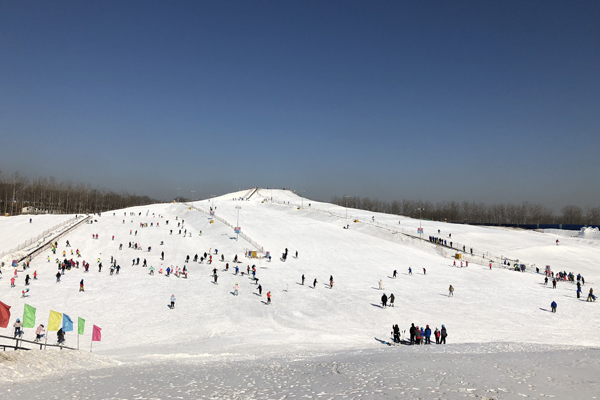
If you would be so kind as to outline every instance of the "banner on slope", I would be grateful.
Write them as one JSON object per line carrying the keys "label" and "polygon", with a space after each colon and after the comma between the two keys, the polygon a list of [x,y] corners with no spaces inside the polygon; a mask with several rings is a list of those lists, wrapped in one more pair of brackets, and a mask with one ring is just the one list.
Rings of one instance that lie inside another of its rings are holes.
{"label": "banner on slope", "polygon": [[84,333],[85,325],[85,321],[83,318],[79,317],[78,318],[78,333],[79,335],[83,335]]}
{"label": "banner on slope", "polygon": [[10,320],[10,314],[11,316],[10,309],[11,307],[0,301],[0,327],[3,328],[7,328]]}
{"label": "banner on slope", "polygon": [[26,303],[24,307],[23,322],[23,328],[34,328],[35,326],[36,312],[36,308],[33,307],[27,304]]}
{"label": "banner on slope", "polygon": [[64,332],[69,332],[73,331],[73,323],[71,319],[68,315],[63,313],[62,326]]}
{"label": "banner on slope", "polygon": [[92,341],[101,341],[101,328],[95,325],[93,325],[93,328]]}
{"label": "banner on slope", "polygon": [[62,321],[62,314],[51,310],[50,313],[49,321],[48,326],[48,331],[58,331],[61,323]]}

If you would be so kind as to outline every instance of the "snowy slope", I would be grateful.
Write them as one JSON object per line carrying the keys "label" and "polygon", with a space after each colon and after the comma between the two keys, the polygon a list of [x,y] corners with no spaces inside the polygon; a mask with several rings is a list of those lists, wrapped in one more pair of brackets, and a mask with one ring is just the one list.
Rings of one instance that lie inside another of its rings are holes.
{"label": "snowy slope", "polygon": [[[206,211],[214,203],[217,214],[235,226],[238,212],[242,231],[272,254],[273,262],[243,258],[244,249],[253,247],[242,239],[236,241],[232,229],[218,221],[210,224],[210,217],[183,204],[159,204],[105,213],[94,224],[81,226],[68,237],[74,250],[78,248],[92,267],[87,275],[82,269],[67,271],[60,284],[55,282],[56,265],[46,259],[50,252],[33,259],[31,273],[36,269],[40,278],[32,284],[29,298],[19,298],[24,282],[24,273],[19,274],[17,289],[10,289],[6,271],[0,283],[0,300],[13,306],[13,318],[21,316],[24,302],[38,308],[38,323],[46,321],[50,309],[88,320],[88,328],[81,342],[90,343],[91,323],[103,327],[103,342],[94,345],[94,352],[123,360],[158,359],[169,353],[170,357],[219,357],[252,358],[294,352],[370,348],[381,346],[373,337],[388,339],[392,324],[398,323],[404,331],[410,324],[448,327],[449,343],[475,343],[524,341],[529,343],[598,345],[598,304],[575,299],[575,285],[561,282],[556,290],[542,285],[543,276],[472,264],[467,268],[453,268],[450,260],[441,256],[434,246],[365,223],[352,224],[349,230],[342,229],[345,219],[309,209],[298,209],[301,199],[289,191],[272,190],[274,198],[291,205],[263,202],[266,196],[271,197],[271,190],[261,190],[248,201],[233,200],[246,194],[247,190],[193,203]],[[584,293],[599,280],[596,265],[600,251],[597,240],[561,237],[561,246],[554,245],[555,235],[541,233],[424,222],[425,236],[438,230],[499,255],[511,256],[585,275]],[[189,262],[189,280],[150,274],[141,266],[145,258],[153,267],[183,266],[186,255],[200,254],[213,250],[213,266]],[[256,295],[256,287],[247,276],[234,275],[231,262],[236,253],[242,270],[255,263],[264,296]],[[396,295],[396,307],[382,310],[377,282],[382,278],[386,294]],[[376,213],[375,219],[416,228],[420,221]],[[345,208],[311,201],[311,207],[344,215]],[[110,276],[108,270],[111,254],[123,268],[119,275]],[[216,247],[230,265],[229,273],[214,254]],[[363,220],[374,216],[358,210],[348,212]],[[211,271],[216,266],[219,271],[218,285],[212,284]],[[130,241],[135,241],[150,252],[127,248]],[[191,237],[180,235],[178,225],[182,220]],[[548,312],[551,300],[558,301],[558,314]],[[285,263],[278,258],[287,246],[291,255]],[[176,309],[168,309],[170,294],[177,296]],[[264,305],[267,290],[273,293],[273,305]],[[457,289],[453,298],[447,296],[450,283]],[[240,285],[239,297],[231,295],[236,282]],[[85,293],[78,292],[80,279],[85,279]],[[66,338],[72,346],[77,340],[72,332]],[[102,273],[98,272],[96,258],[104,262]],[[335,278],[333,290],[327,285],[330,274]],[[132,258],[141,257],[140,266],[132,266]],[[140,229],[140,223],[161,224]],[[394,269],[398,270],[398,279],[390,279]],[[306,276],[305,286],[299,284],[302,273]],[[33,338],[33,330],[28,330],[25,338]],[[160,260],[160,251],[165,251],[165,261]],[[315,277],[319,284],[312,288]]]}
{"label": "snowy slope", "polygon": [[[45,231],[75,216],[76,215],[62,215],[23,215],[8,217],[0,217],[0,253],[2,253],[16,247],[26,241],[41,234]],[[30,217],[32,221],[30,224]]]}

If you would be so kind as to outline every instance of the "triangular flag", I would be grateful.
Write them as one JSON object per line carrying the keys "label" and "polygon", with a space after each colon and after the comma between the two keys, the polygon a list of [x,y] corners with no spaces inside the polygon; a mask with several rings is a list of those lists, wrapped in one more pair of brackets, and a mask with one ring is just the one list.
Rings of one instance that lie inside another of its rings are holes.
{"label": "triangular flag", "polygon": [[27,304],[26,303],[24,307],[23,324],[23,328],[34,328],[35,326],[36,312],[36,308],[33,307]]}
{"label": "triangular flag", "polygon": [[79,335],[83,335],[84,334],[85,324],[85,320],[80,317],[78,317],[78,333]]}
{"label": "triangular flag", "polygon": [[67,314],[63,314],[62,327],[64,332],[69,332],[73,331],[73,323],[71,319]]}
{"label": "triangular flag", "polygon": [[9,306],[2,302],[0,302],[0,327],[5,328],[7,328],[8,325],[10,320],[10,314],[11,316],[10,310],[11,306]]}
{"label": "triangular flag", "polygon": [[101,328],[95,325],[93,325],[93,328],[92,341],[101,341]]}
{"label": "triangular flag", "polygon": [[48,327],[47,331],[58,331],[60,326],[60,324],[62,321],[62,314],[54,311],[50,311],[50,314]]}

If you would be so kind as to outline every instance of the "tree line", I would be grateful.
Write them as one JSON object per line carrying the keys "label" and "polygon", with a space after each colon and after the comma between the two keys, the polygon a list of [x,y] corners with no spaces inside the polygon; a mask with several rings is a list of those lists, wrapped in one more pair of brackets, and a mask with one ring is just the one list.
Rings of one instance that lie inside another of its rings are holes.
{"label": "tree line", "polygon": [[367,197],[345,196],[340,197],[336,196],[330,201],[334,204],[345,207],[417,218],[456,223],[524,224],[561,224],[600,225],[600,207],[590,208],[584,211],[581,207],[574,205],[568,205],[562,208],[560,215],[555,215],[551,209],[543,205],[526,202],[520,205],[514,204],[497,204],[487,205],[482,203],[468,202],[443,202],[433,203],[428,201],[414,200],[404,200],[384,201]]}
{"label": "tree line", "polygon": [[[147,196],[140,196],[123,191],[117,193],[110,190],[99,188],[94,188],[90,185],[81,183],[75,184],[69,181],[59,182],[53,177],[45,177],[33,179],[23,176],[16,172],[12,174],[5,174],[0,171],[0,208],[3,214],[16,215],[27,213],[48,214],[81,214],[94,213],[135,206],[157,203],[158,201]],[[30,209],[24,211],[25,207]]]}

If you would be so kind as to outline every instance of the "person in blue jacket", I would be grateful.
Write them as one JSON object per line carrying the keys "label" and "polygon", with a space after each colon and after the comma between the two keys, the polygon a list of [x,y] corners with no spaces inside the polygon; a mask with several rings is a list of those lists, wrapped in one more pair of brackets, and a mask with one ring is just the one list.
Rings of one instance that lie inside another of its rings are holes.
{"label": "person in blue jacket", "polygon": [[557,304],[554,300],[551,304],[552,312],[555,313],[556,313],[557,305]]}
{"label": "person in blue jacket", "polygon": [[431,333],[432,333],[430,328],[429,325],[427,325],[425,331],[425,344],[431,344],[430,339]]}

